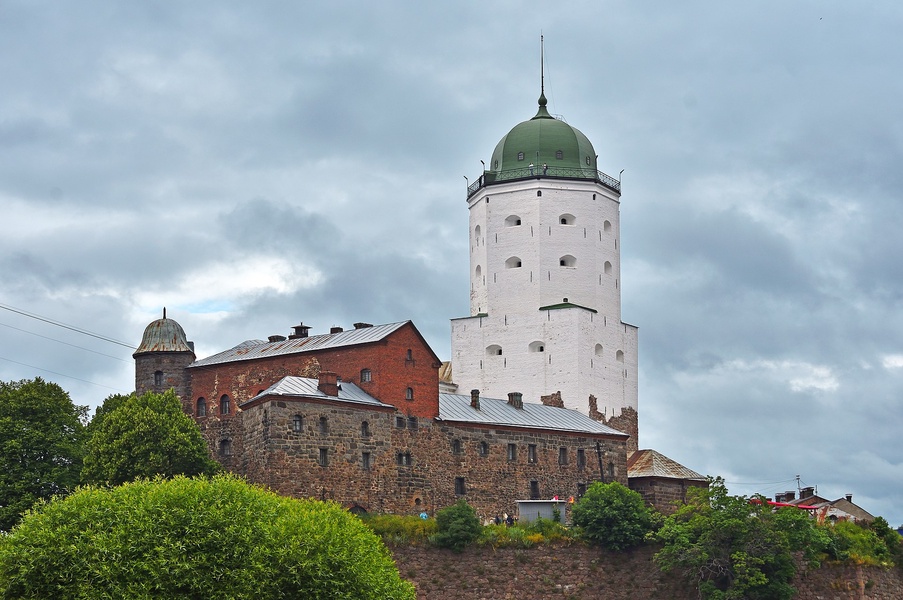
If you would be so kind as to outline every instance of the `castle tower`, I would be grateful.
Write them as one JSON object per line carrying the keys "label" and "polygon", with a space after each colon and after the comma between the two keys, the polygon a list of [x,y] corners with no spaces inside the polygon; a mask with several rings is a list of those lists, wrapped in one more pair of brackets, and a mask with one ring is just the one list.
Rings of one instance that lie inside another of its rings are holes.
{"label": "castle tower", "polygon": [[174,320],[166,318],[166,312],[164,308],[163,318],[151,322],[145,329],[141,343],[133,355],[136,365],[136,393],[140,395],[148,391],[163,393],[172,387],[182,400],[184,405],[189,402],[189,384],[185,368],[195,360],[193,343],[186,340],[186,335],[182,327]]}
{"label": "castle tower", "polygon": [[524,402],[559,403],[580,411],[630,434],[633,451],[637,443],[637,328],[621,322],[619,227],[620,182],[598,170],[597,157],[590,141],[580,131],[548,113],[544,94],[540,95],[536,116],[515,126],[496,146],[487,169],[466,191],[470,216],[470,316],[452,320],[452,373],[459,390],[479,389],[482,396],[506,399],[508,392],[522,392]]}

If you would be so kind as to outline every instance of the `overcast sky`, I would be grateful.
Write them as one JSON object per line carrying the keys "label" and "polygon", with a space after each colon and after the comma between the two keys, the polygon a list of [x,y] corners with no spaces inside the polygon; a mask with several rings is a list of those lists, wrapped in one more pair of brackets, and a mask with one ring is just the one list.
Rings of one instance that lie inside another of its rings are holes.
{"label": "overcast sky", "polygon": [[624,168],[621,210],[623,320],[640,328],[640,447],[656,449],[701,473],[724,476],[735,494],[796,490],[796,476],[831,499],[850,493],[863,508],[903,524],[903,414],[900,391],[903,380],[903,235],[903,6],[898,2],[542,2],[51,2],[0,0],[0,305],[0,381],[42,376],[66,388],[77,403],[95,406],[110,394],[134,389],[132,350],[10,311],[10,307],[136,346],[145,325],[168,309],[204,357],[246,340],[286,333],[302,320],[316,335],[335,325],[413,320],[442,359],[449,358],[450,319],[468,314],[468,226],[464,176],[475,179],[501,136],[535,113],[540,82],[539,37],[545,35],[548,108],[590,137],[603,170],[615,177]]}

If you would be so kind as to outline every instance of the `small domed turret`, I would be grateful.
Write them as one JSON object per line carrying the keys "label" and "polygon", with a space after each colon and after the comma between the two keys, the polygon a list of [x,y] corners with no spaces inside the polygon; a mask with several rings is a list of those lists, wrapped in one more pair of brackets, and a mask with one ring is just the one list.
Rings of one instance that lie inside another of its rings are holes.
{"label": "small domed turret", "polygon": [[171,388],[186,402],[189,389],[186,369],[195,359],[193,344],[186,339],[186,334],[179,323],[166,317],[165,308],[163,318],[151,322],[145,329],[141,343],[133,354],[135,360],[136,392],[140,395],[149,391],[161,393]]}
{"label": "small domed turret", "polygon": [[166,318],[164,308],[164,317],[150,323],[146,328],[140,345],[133,355],[135,357],[140,354],[148,352],[194,352],[187,340],[185,332],[179,323],[172,319]]}

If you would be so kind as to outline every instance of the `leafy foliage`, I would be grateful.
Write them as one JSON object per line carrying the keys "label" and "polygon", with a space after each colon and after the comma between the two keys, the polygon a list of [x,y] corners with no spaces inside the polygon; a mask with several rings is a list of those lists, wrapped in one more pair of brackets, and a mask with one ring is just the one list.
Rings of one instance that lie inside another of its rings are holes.
{"label": "leafy foliage", "polygon": [[[814,523],[780,510],[781,520],[776,519],[771,507],[764,503],[752,504],[744,496],[729,496],[722,478],[710,479],[708,488],[689,489],[688,502],[666,519],[656,537],[665,545],[655,558],[663,570],[677,570],[698,587],[702,598],[719,600],[738,599],[763,600],[784,600],[792,597],[794,590],[789,582],[796,571],[790,550],[818,537],[804,527],[815,528]],[[794,531],[786,535],[781,528],[789,524]]]}
{"label": "leafy foliage", "polygon": [[77,485],[82,462],[83,423],[87,415],[87,407],[74,405],[66,392],[57,385],[37,379],[14,382],[0,382],[0,530],[9,530],[36,501],[67,493]]}
{"label": "leafy foliage", "polygon": [[[86,483],[116,485],[140,478],[149,478],[159,475],[166,477],[182,474],[191,476],[216,473],[218,466],[209,456],[207,447],[196,424],[183,412],[180,399],[170,390],[162,394],[149,392],[139,397],[111,396],[98,411],[94,421],[89,426],[90,436],[87,445],[82,478]],[[108,402],[114,406],[111,411]]]}
{"label": "leafy foliage", "polygon": [[582,529],[585,538],[609,550],[624,550],[641,544],[647,535],[656,527],[656,514],[645,503],[639,494],[617,482],[607,483],[596,482],[590,486],[583,497],[572,508],[572,523]]}
{"label": "leafy foliage", "polygon": [[[839,521],[833,525],[825,526],[832,543],[829,548],[829,556],[836,560],[851,561],[857,564],[888,566],[893,565],[894,548],[899,546],[899,542],[895,539],[888,546],[888,541],[893,540],[883,530],[881,521],[876,525],[860,524],[848,521]],[[887,522],[882,518],[883,524]]]}
{"label": "leafy foliage", "polygon": [[417,516],[384,514],[378,515],[365,515],[360,518],[371,530],[382,538],[384,542],[399,543],[413,543],[424,542],[437,532],[437,524],[435,519],[423,519]]}
{"label": "leafy foliage", "polygon": [[402,580],[386,548],[366,526],[335,503],[285,498],[227,475],[207,479],[191,479],[179,476],[169,480],[141,481],[114,488],[83,488],[64,499],[53,501],[28,514],[9,535],[0,537],[0,598],[53,598],[61,600],[89,598],[224,598],[265,600],[279,598],[383,598],[393,600],[414,600],[414,586]]}
{"label": "leafy foliage", "polygon": [[460,553],[465,547],[478,539],[482,531],[482,527],[475,511],[464,499],[460,499],[455,504],[438,511],[436,518],[438,532],[430,538],[432,542],[441,547],[449,548]]}

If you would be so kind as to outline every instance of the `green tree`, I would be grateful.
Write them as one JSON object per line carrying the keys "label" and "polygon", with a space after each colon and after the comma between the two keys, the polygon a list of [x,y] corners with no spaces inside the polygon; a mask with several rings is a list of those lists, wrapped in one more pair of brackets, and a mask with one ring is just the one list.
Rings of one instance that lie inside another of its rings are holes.
{"label": "green tree", "polygon": [[71,600],[89,598],[220,598],[266,600],[280,598],[309,598],[414,600],[414,586],[400,578],[397,568],[382,542],[361,521],[335,503],[285,498],[231,476],[221,475],[211,479],[178,477],[167,480],[139,481],[112,488],[82,488],[66,498],[50,502],[29,513],[9,535],[0,537],[0,598]]}
{"label": "green tree", "polygon": [[598,482],[591,485],[583,496],[572,508],[572,523],[582,529],[584,537],[608,550],[622,550],[639,545],[654,528],[657,520],[657,514],[646,505],[641,495],[617,482],[607,483]]}
{"label": "green tree", "polygon": [[[785,600],[792,597],[794,590],[789,583],[795,572],[788,537],[776,527],[772,508],[764,502],[752,503],[744,496],[729,496],[722,478],[710,479],[708,488],[689,489],[687,503],[666,519],[657,536],[664,546],[654,559],[663,570],[676,570],[699,588],[701,598],[719,600]],[[794,540],[804,540],[808,534],[795,532]],[[802,522],[788,517],[796,525]]]}
{"label": "green tree", "polygon": [[460,552],[468,545],[476,541],[480,535],[482,527],[474,509],[463,499],[463,498],[458,500],[455,504],[442,509],[437,512],[436,521],[438,532],[430,538],[432,542],[441,547],[449,548],[456,552]]}
{"label": "green tree", "polygon": [[210,458],[206,444],[197,426],[190,417],[183,412],[179,398],[171,390],[161,394],[149,392],[139,397],[113,398],[115,409],[100,412],[98,423],[90,425],[91,435],[87,442],[82,478],[86,483],[116,485],[139,478],[149,478],[159,475],[166,477],[182,474],[191,476],[216,473],[218,465]]}
{"label": "green tree", "polygon": [[74,405],[66,392],[56,384],[37,379],[14,382],[0,382],[0,530],[9,530],[36,501],[71,491],[79,481],[83,453],[82,442],[83,423],[87,415],[87,407]]}

